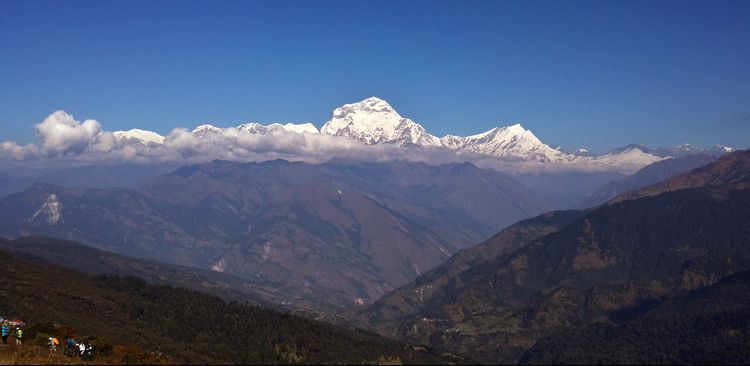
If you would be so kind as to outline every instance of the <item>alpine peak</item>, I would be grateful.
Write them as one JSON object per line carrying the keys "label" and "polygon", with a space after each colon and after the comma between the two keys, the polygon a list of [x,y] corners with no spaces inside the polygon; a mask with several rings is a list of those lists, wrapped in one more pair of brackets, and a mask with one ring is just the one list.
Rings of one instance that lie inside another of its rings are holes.
{"label": "alpine peak", "polygon": [[129,140],[134,140],[144,144],[154,143],[155,144],[163,144],[165,140],[164,136],[162,136],[157,133],[150,131],[139,129],[132,129],[127,131],[115,131],[112,133],[114,137],[118,139]]}
{"label": "alpine peak", "polygon": [[357,103],[347,104],[334,110],[331,118],[321,129],[321,133],[337,136],[344,136],[368,144],[384,143],[409,144],[424,146],[439,146],[440,142],[438,138],[426,132],[424,127],[407,118],[404,118],[385,101],[376,97],[371,97]]}
{"label": "alpine peak", "polygon": [[204,124],[196,127],[193,131],[193,135],[200,137],[204,137],[211,136],[220,135],[224,133],[225,129],[221,128],[208,124]]}

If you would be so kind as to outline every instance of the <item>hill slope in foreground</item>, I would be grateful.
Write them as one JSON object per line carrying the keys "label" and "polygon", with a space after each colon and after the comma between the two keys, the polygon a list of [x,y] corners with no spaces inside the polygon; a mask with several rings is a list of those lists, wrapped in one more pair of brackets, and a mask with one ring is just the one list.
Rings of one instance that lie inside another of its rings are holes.
{"label": "hill slope in foreground", "polygon": [[0,279],[0,305],[4,316],[22,318],[29,324],[45,321],[73,325],[79,330],[79,334],[106,337],[119,344],[142,346],[147,351],[155,351],[183,363],[289,363],[366,364],[390,361],[409,363],[442,363],[439,358],[411,347],[363,331],[342,329],[332,325],[239,303],[227,303],[217,298],[185,289],[150,285],[138,279],[115,276],[89,276],[75,271],[25,262],[0,251],[0,261],[5,269]]}

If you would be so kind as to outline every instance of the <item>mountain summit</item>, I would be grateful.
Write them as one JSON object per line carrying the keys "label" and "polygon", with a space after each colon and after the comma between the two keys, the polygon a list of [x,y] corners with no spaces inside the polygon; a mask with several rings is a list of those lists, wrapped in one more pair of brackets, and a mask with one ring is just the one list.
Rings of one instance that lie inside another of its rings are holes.
{"label": "mountain summit", "polygon": [[321,133],[337,136],[344,136],[368,144],[384,143],[411,144],[422,146],[440,146],[440,140],[426,131],[423,126],[407,118],[404,118],[385,101],[376,97],[371,97],[357,103],[347,104],[334,110],[332,117],[321,129]]}
{"label": "mountain summit", "polygon": [[576,160],[577,156],[553,148],[540,141],[531,131],[524,128],[521,123],[505,127],[496,127],[486,132],[475,135],[464,137],[448,135],[440,139],[443,146],[456,150],[467,152],[499,156],[507,156],[520,158],[526,160],[534,160],[542,162],[563,162]]}

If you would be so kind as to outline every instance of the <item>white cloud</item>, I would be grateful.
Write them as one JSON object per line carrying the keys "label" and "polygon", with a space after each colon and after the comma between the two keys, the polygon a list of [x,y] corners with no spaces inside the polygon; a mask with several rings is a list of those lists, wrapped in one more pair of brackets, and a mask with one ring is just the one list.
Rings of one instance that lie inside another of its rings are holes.
{"label": "white cloud", "polygon": [[53,113],[40,123],[36,125],[37,132],[41,139],[42,149],[45,153],[51,156],[71,154],[76,155],[86,150],[89,145],[101,132],[101,125],[95,120],[86,120],[82,123],[75,120],[72,115],[61,110]]}
{"label": "white cloud", "polygon": [[39,155],[39,150],[37,146],[33,144],[29,144],[24,146],[21,146],[16,143],[12,141],[5,141],[0,143],[0,158],[8,160],[27,160],[35,158]]}

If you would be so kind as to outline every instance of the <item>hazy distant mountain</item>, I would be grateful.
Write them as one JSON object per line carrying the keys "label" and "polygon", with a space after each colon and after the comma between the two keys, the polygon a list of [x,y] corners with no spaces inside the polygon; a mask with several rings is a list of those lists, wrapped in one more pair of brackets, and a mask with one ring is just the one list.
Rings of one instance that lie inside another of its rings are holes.
{"label": "hazy distant mountain", "polygon": [[133,187],[147,178],[173,171],[178,166],[170,164],[122,164],[90,165],[78,167],[56,169],[51,167],[42,172],[29,172],[26,176],[16,177],[8,175],[0,176],[0,197],[25,190],[37,183],[43,183],[71,187],[110,188],[120,187],[124,188]]}
{"label": "hazy distant mountain", "polygon": [[593,157],[596,161],[600,162],[607,166],[612,166],[624,171],[634,171],[659,161],[670,158],[673,156],[655,154],[652,150],[641,145],[629,145],[624,147],[618,148],[606,153]]}
{"label": "hazy distant mountain", "polygon": [[492,170],[480,169],[470,164],[449,164],[436,167],[417,163],[349,163],[340,161],[317,165],[274,161],[257,164],[218,161],[181,168],[171,174],[155,177],[134,190],[69,188],[39,184],[26,191],[0,200],[0,236],[46,235],[73,240],[114,252],[217,271],[308,290],[319,296],[341,299],[348,306],[372,301],[441,263],[458,250],[467,247],[517,220],[538,214],[547,209],[546,204],[512,179]]}
{"label": "hazy distant mountain", "polygon": [[622,194],[613,199],[611,203],[633,199],[652,196],[667,192],[692,188],[711,187],[724,187],[724,189],[743,189],[748,188],[750,180],[750,150],[740,150],[726,155],[714,163],[702,166],[688,172],[675,176],[671,178],[635,191]]}
{"label": "hazy distant mountain", "polygon": [[578,171],[551,171],[549,172],[532,172],[519,174],[513,177],[539,196],[552,204],[554,209],[559,210],[565,209],[578,208],[581,201],[605,185],[613,181],[618,181],[626,176],[618,172],[606,171],[599,172],[595,171],[588,172]]}
{"label": "hazy distant mountain", "polygon": [[693,169],[703,165],[708,164],[718,159],[712,156],[703,154],[697,154],[695,155],[687,155],[679,158],[662,160],[652,164],[621,180],[608,183],[577,206],[583,208],[597,206],[598,205],[624,192],[639,189]]}
{"label": "hazy distant mountain", "polygon": [[[362,323],[384,334],[406,340],[423,342],[458,353],[470,354],[482,361],[494,363],[514,363],[540,339],[558,332],[600,321],[621,322],[632,318],[656,303],[714,283],[727,276],[750,269],[750,166],[750,152],[740,151],[726,156],[716,162],[644,189],[637,194],[615,200],[594,210],[551,213],[511,226],[492,239],[454,257],[446,263],[378,301],[354,316]],[[597,362],[610,362],[606,358]]]}

